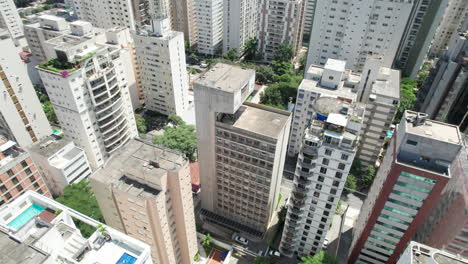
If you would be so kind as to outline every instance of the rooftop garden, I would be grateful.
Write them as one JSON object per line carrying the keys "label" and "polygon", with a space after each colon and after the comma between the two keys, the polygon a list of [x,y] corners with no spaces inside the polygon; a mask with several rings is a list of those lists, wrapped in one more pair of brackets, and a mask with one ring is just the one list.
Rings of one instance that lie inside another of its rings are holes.
{"label": "rooftop garden", "polygon": [[56,58],[53,58],[41,64],[39,64],[39,68],[47,70],[61,74],[66,76],[67,74],[75,71],[79,69],[81,65],[77,64],[73,64],[67,61],[62,61]]}
{"label": "rooftop garden", "polygon": [[90,58],[96,54],[96,52],[89,52],[89,53],[82,57],[78,59],[76,59],[77,62],[81,62]]}

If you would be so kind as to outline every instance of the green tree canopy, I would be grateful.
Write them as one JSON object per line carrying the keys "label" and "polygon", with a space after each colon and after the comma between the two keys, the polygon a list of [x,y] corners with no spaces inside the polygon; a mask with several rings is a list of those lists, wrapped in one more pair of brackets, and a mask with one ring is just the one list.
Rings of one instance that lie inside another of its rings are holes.
{"label": "green tree canopy", "polygon": [[180,152],[186,155],[187,159],[193,160],[195,159],[195,155],[197,148],[197,141],[195,129],[194,125],[187,125],[180,117],[176,118],[171,117],[169,121],[175,126],[165,126],[163,135],[155,136],[153,139],[153,143],[161,145]]}
{"label": "green tree canopy", "polygon": [[137,129],[140,134],[143,134],[147,132],[147,128],[146,121],[140,114],[135,114],[135,118]]}
{"label": "green tree canopy", "polygon": [[282,61],[274,60],[271,65],[274,73],[280,76],[286,74],[292,75],[293,73],[293,67],[292,63],[286,61]]}
{"label": "green tree canopy", "polygon": [[256,55],[258,42],[257,38],[253,38],[246,41],[244,48],[245,59],[248,60],[254,60]]}
{"label": "green tree canopy", "polygon": [[51,103],[48,101],[44,103],[43,102],[42,108],[43,106],[43,110],[49,122],[54,123],[58,123],[58,120],[53,107]]}
{"label": "green tree canopy", "polygon": [[265,256],[257,256],[254,261],[254,264],[272,264],[272,262],[270,258]]}
{"label": "green tree canopy", "polygon": [[174,114],[170,114],[168,117],[169,124],[170,122],[172,125],[177,126],[184,125],[185,123],[181,117]]}
{"label": "green tree canopy", "polygon": [[400,86],[400,103],[398,109],[398,110],[395,116],[394,123],[399,123],[402,117],[405,110],[412,110],[414,106],[416,100],[416,96],[414,92],[414,90],[417,86],[417,82],[416,81],[409,78],[402,78]]}
{"label": "green tree canopy", "polygon": [[273,82],[275,79],[275,74],[272,69],[271,67],[265,66],[257,66],[255,67],[256,73],[256,82],[261,84],[265,84]]}
{"label": "green tree canopy", "polygon": [[313,256],[302,257],[301,260],[302,262],[299,264],[339,264],[338,260],[334,257],[323,251],[320,251],[320,252],[316,254]]}
{"label": "green tree canopy", "polygon": [[[260,104],[270,105],[282,109],[286,109],[285,105],[286,106],[291,98],[294,102],[295,98],[296,100],[297,90],[300,80],[300,78],[291,77],[292,81],[288,82],[281,82],[272,84],[265,88],[263,92],[260,96]],[[287,78],[285,75],[280,78]]]}
{"label": "green tree canopy", "polygon": [[366,189],[370,188],[376,175],[376,170],[375,166],[369,165],[366,170],[362,175],[359,182],[360,182],[359,184],[361,189]]}
{"label": "green tree canopy", "polygon": [[292,46],[290,44],[286,43],[281,43],[283,44],[280,44],[278,49],[277,54],[274,59],[275,60],[282,62],[287,62],[291,61],[294,56],[294,50]]}
{"label": "green tree canopy", "polygon": [[345,184],[345,188],[350,191],[352,192],[356,191],[357,187],[357,180],[355,175],[351,173],[349,173],[346,180]]}
{"label": "green tree canopy", "polygon": [[232,61],[237,61],[239,58],[239,54],[237,48],[233,48],[229,50],[222,56],[226,59]]}

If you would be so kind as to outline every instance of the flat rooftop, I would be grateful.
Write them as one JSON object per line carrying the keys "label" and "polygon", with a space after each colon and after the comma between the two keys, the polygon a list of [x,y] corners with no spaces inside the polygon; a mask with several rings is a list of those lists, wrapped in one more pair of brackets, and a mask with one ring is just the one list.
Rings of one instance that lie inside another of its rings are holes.
{"label": "flat rooftop", "polygon": [[41,251],[29,245],[15,241],[6,233],[0,230],[0,263],[5,264],[36,264],[41,263],[47,259],[48,255]]}
{"label": "flat rooftop", "polygon": [[188,161],[183,155],[172,150],[137,139],[132,139],[126,145],[116,152],[104,166],[93,174],[92,178],[108,185],[112,185],[116,188],[123,190],[137,196],[144,198],[150,198],[158,194],[160,189],[159,185],[161,178],[166,175],[168,171],[175,171],[182,167]]}
{"label": "flat rooftop", "polygon": [[381,68],[381,71],[387,71],[384,73],[389,75],[387,80],[381,80],[377,79],[374,83],[372,87],[372,93],[379,95],[382,95],[388,97],[396,98],[400,99],[400,73],[398,70],[394,70],[389,68]]}
{"label": "flat rooftop", "polygon": [[68,144],[73,141],[58,136],[52,135],[46,137],[35,143],[29,147],[28,146],[29,151],[37,153],[45,157],[49,157],[53,155],[58,151]]}
{"label": "flat rooftop", "polygon": [[437,249],[412,241],[411,241],[408,247],[410,247],[412,252],[411,258],[411,262],[408,262],[408,264],[468,264],[468,260],[454,255],[441,250]]}
{"label": "flat rooftop", "polygon": [[218,63],[200,77],[196,82],[196,84],[230,92],[234,92],[240,90],[247,81],[255,74],[255,70],[251,69],[244,68],[224,63]]}
{"label": "flat rooftop", "polygon": [[231,125],[236,128],[248,131],[257,134],[276,139],[280,133],[281,130],[288,124],[290,116],[289,112],[262,105],[250,103],[244,103],[234,115],[225,115],[221,122]]}
{"label": "flat rooftop", "polygon": [[353,91],[353,89],[344,86],[344,82],[341,82],[339,87],[337,88],[339,89],[331,89],[327,87],[321,86],[319,82],[315,80],[307,79],[303,79],[300,85],[299,86],[298,90],[305,90],[336,97],[341,97],[351,99],[352,101],[356,101],[357,95],[357,93]]}
{"label": "flat rooftop", "polygon": [[339,60],[333,59],[328,59],[324,67],[326,69],[343,72],[345,71],[346,61]]}
{"label": "flat rooftop", "polygon": [[419,125],[415,125],[413,121],[418,117],[418,113],[413,111],[406,111],[406,132],[416,135],[450,143],[453,144],[462,145],[462,137],[460,132],[457,126],[428,119],[426,118],[425,122]]}

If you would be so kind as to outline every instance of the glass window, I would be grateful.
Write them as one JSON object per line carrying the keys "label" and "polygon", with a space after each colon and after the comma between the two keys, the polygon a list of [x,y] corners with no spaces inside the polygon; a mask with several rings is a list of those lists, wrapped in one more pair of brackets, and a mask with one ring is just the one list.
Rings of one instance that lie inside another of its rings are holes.
{"label": "glass window", "polygon": [[332,150],[328,149],[325,150],[325,155],[331,156],[332,154]]}
{"label": "glass window", "polygon": [[394,190],[393,189],[391,193],[402,196],[408,198],[418,201],[422,202],[426,199],[417,196],[411,195],[413,194],[408,194],[400,191]]}
{"label": "glass window", "polygon": [[406,143],[410,145],[416,146],[418,143],[418,142],[411,140],[407,140]]}
{"label": "glass window", "polygon": [[404,212],[400,210],[386,206],[384,206],[384,209],[389,211],[392,212],[402,215],[407,217],[412,218],[415,216],[409,213],[405,212]]}
{"label": "glass window", "polygon": [[425,193],[430,193],[431,190],[428,190],[424,188],[407,183],[399,181],[397,181],[396,184],[397,185],[410,189]]}
{"label": "glass window", "polygon": [[427,183],[432,184],[434,184],[438,181],[431,179],[430,179],[416,175],[406,172],[401,172],[400,175],[405,177],[421,181]]}
{"label": "glass window", "polygon": [[342,154],[341,157],[341,159],[347,161],[349,157],[350,156],[346,154]]}

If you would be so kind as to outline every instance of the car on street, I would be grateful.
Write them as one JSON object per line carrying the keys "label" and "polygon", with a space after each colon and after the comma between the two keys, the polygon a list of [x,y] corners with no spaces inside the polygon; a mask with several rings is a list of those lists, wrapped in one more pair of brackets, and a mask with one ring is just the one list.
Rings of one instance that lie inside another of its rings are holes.
{"label": "car on street", "polygon": [[329,241],[326,237],[323,243],[322,249],[327,249],[329,242]]}
{"label": "car on street", "polygon": [[244,245],[247,246],[249,241],[245,238],[241,236],[237,235],[238,236],[235,236],[234,240],[239,243]]}
{"label": "car on street", "polygon": [[274,250],[270,250],[269,253],[270,256],[274,256],[279,257],[281,256],[279,251]]}

